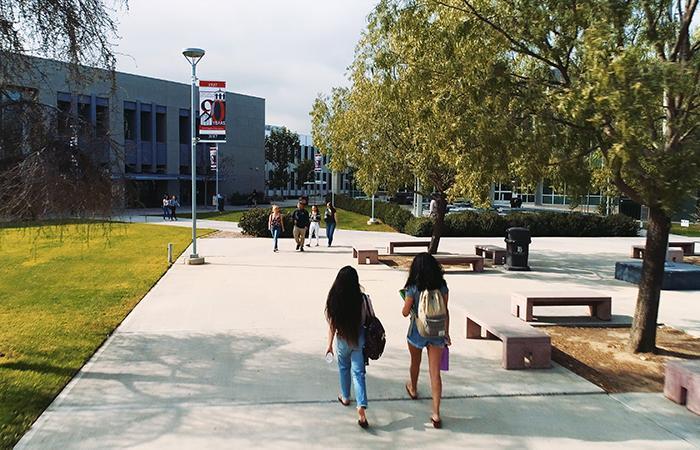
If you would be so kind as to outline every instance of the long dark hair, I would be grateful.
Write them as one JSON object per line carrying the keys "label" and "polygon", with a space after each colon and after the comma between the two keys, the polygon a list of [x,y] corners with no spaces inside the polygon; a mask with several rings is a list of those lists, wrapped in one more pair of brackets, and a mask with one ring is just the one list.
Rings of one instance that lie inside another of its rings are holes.
{"label": "long dark hair", "polygon": [[359,282],[359,278],[356,270],[350,266],[346,266],[341,268],[329,292],[327,299],[325,313],[327,318],[330,323],[337,331],[338,335],[347,341],[352,345],[356,345],[358,341],[359,331],[361,324],[361,314],[363,298]]}
{"label": "long dark hair", "polygon": [[418,291],[440,289],[447,284],[444,279],[444,272],[441,266],[438,262],[431,254],[425,252],[417,255],[412,262],[405,288],[415,285]]}
{"label": "long dark hair", "polygon": [[332,203],[331,202],[327,202],[327,209],[329,209],[334,216],[336,212],[336,209]]}

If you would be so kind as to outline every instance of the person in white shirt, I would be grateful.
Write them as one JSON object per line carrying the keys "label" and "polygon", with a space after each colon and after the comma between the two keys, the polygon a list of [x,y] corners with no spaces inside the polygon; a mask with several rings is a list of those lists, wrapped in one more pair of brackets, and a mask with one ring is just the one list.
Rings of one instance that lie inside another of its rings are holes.
{"label": "person in white shirt", "polygon": [[316,246],[319,246],[320,225],[321,217],[317,206],[313,204],[311,211],[310,218],[309,241],[306,246],[310,248],[312,239],[315,235],[316,241]]}

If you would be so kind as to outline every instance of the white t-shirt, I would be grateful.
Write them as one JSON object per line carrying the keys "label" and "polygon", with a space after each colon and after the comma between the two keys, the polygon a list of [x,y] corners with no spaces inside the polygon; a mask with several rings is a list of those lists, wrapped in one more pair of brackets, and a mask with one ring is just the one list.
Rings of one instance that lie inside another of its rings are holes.
{"label": "white t-shirt", "polygon": [[430,203],[429,209],[429,213],[432,215],[437,213],[437,201],[434,199],[432,199]]}

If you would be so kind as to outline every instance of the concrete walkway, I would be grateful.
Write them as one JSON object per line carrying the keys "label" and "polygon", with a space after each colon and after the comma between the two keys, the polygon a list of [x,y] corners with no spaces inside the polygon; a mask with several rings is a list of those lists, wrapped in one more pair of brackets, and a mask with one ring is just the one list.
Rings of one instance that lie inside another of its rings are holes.
{"label": "concrete walkway", "polygon": [[[294,252],[292,240],[282,240],[282,252],[273,255],[269,239],[202,239],[198,245],[209,264],[202,266],[185,266],[181,260],[171,268],[19,443],[17,448],[338,448],[465,448],[504,449],[605,448],[676,449],[700,447],[700,418],[656,394],[607,395],[594,385],[556,365],[551,370],[507,371],[500,368],[500,342],[464,340],[464,312],[468,305],[507,309],[510,291],[521,289],[601,289],[614,295],[614,314],[629,315],[633,310],[636,287],[612,279],[613,261],[626,258],[630,245],[642,239],[535,239],[532,248],[532,273],[508,273],[492,269],[480,274],[448,274],[453,343],[449,372],[444,373],[443,430],[435,430],[429,425],[430,402],[426,363],[418,386],[422,400],[410,402],[404,390],[408,361],[405,339],[407,321],[400,314],[401,303],[397,291],[405,280],[406,273],[383,266],[359,266],[360,278],[387,330],[387,348],[383,357],[368,367],[369,431],[358,428],[353,407],[343,408],[337,401],[337,368],[324,361],[326,329],[323,313],[326,293],[340,267],[353,263],[349,250],[353,244],[381,248],[397,234],[338,231],[336,236],[337,248],[313,247],[303,254]],[[663,292],[660,320],[700,335],[700,305],[697,292]],[[474,243],[499,243],[501,239],[445,239],[442,251],[472,253]],[[586,310],[571,308],[574,314]]]}

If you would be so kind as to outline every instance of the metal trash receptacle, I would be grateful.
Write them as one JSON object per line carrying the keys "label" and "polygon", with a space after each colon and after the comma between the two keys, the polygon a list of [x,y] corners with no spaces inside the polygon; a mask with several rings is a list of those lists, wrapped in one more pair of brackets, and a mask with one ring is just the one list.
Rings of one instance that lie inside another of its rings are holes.
{"label": "metal trash receptacle", "polygon": [[506,261],[504,267],[510,271],[530,271],[528,263],[529,253],[529,245],[531,242],[531,236],[530,231],[526,228],[514,227],[506,230]]}

